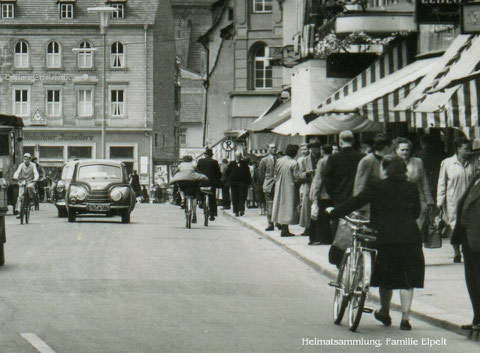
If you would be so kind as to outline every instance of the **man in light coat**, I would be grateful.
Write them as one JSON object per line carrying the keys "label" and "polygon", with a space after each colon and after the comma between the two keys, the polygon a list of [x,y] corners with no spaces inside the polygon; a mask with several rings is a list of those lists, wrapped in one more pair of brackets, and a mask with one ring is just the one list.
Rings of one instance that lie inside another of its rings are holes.
{"label": "man in light coat", "polygon": [[259,181],[263,186],[263,191],[265,195],[266,207],[267,220],[268,224],[266,231],[274,231],[274,225],[272,221],[272,210],[275,188],[275,183],[276,179],[275,174],[275,168],[277,159],[276,156],[276,145],[272,142],[268,147],[268,155],[262,158],[259,164]]}

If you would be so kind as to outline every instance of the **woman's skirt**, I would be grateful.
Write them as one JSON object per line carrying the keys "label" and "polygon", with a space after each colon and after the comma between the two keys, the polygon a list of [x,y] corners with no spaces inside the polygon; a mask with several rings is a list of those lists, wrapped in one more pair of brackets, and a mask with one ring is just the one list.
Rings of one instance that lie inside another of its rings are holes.
{"label": "woman's skirt", "polygon": [[376,287],[380,287],[384,289],[400,289],[423,288],[425,271],[425,262],[421,244],[385,244],[377,247],[378,252],[376,258],[372,275],[371,286]]}

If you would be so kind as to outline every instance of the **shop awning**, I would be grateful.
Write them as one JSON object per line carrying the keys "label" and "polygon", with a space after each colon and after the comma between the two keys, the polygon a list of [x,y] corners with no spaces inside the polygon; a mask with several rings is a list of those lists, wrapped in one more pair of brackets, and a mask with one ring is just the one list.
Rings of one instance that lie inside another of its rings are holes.
{"label": "shop awning", "polygon": [[11,115],[0,114],[0,125],[4,126],[17,127],[24,127],[23,121],[22,118]]}
{"label": "shop awning", "polygon": [[347,114],[356,114],[375,122],[398,122],[407,120],[406,115],[400,113],[393,115],[390,119],[389,110],[399,103],[402,98],[406,97],[409,93],[428,72],[438,59],[433,57],[432,59],[419,60],[398,70],[391,74],[343,98],[314,110],[313,113],[319,116],[321,121],[324,115]]}
{"label": "shop awning", "polygon": [[291,99],[286,99],[288,100],[282,102],[279,98],[278,104],[274,104],[275,108],[267,110],[266,114],[263,115],[254,121],[248,131],[258,132],[263,131],[268,131],[273,129],[290,118],[291,108]]}
{"label": "shop awning", "polygon": [[478,125],[480,82],[477,76],[471,74],[478,70],[477,66],[480,62],[480,36],[459,35],[439,60],[405,100],[392,109],[393,112],[406,112],[411,114],[411,126],[419,128],[430,127],[455,127],[467,130]]}
{"label": "shop awning", "polygon": [[383,126],[381,123],[369,120],[355,113],[350,114],[336,114],[324,115],[308,124],[306,135],[326,135],[337,134],[343,130],[350,130],[355,133],[378,131],[383,131]]}

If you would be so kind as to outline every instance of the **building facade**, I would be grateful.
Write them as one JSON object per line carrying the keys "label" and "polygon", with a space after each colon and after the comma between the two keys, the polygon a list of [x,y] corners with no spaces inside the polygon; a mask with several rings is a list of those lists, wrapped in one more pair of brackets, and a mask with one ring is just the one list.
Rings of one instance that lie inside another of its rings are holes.
{"label": "building facade", "polygon": [[[83,1],[67,0],[34,0],[29,1],[0,1],[3,10],[5,4],[11,4],[12,13],[3,11],[0,26],[1,74],[0,91],[0,112],[22,117],[24,121],[24,150],[38,156],[40,161],[47,169],[59,167],[68,159],[101,157],[101,132],[103,105],[103,74],[105,74],[106,134],[106,157],[124,161],[130,171],[137,168],[144,184],[150,183],[153,173],[153,163],[170,163],[178,158],[178,147],[175,142],[175,91],[174,87],[175,67],[173,20],[169,0],[122,0],[107,2],[119,10],[114,14],[107,32],[105,49],[100,34],[98,15],[86,9],[106,5],[103,1],[87,0]],[[103,69],[104,49],[106,61],[105,73]]]}

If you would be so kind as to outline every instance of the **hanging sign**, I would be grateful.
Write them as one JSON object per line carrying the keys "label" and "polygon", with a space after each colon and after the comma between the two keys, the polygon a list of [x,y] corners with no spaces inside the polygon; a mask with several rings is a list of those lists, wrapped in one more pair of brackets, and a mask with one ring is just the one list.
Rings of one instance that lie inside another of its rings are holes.
{"label": "hanging sign", "polygon": [[467,3],[462,6],[461,17],[461,34],[476,34],[480,33],[480,3]]}
{"label": "hanging sign", "polygon": [[460,21],[460,6],[463,1],[461,0],[416,0],[415,15],[415,19],[418,24],[458,24]]}

